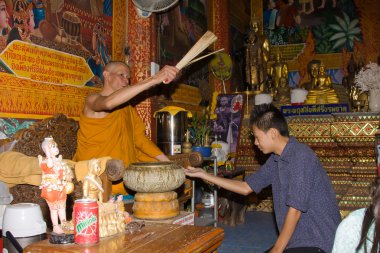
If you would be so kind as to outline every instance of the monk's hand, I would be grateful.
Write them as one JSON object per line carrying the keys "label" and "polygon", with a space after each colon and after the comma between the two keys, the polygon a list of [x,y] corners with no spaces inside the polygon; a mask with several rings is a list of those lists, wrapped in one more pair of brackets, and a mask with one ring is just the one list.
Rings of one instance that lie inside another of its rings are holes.
{"label": "monk's hand", "polygon": [[173,66],[166,65],[153,77],[157,78],[158,82],[159,83],[164,82],[162,83],[167,84],[173,81],[176,77],[180,70]]}

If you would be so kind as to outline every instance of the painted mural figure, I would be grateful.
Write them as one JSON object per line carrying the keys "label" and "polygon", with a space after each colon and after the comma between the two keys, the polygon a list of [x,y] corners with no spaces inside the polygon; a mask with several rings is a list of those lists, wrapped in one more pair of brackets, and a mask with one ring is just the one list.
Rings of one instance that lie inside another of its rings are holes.
{"label": "painted mural figure", "polygon": [[297,9],[294,4],[294,0],[289,0],[287,1],[281,0],[278,1],[279,9],[279,15],[277,19],[277,25],[279,26],[290,27],[294,27],[301,24],[301,18],[299,14]]}
{"label": "painted mural figure", "polygon": [[47,6],[47,4],[46,0],[30,0],[28,1],[33,3],[33,11],[35,24],[34,28],[38,28],[40,22],[45,19],[46,15],[44,14],[46,14],[45,10]]}
{"label": "painted mural figure", "polygon": [[[313,0],[299,0],[299,4],[303,5],[302,6],[302,10],[301,8],[300,13],[311,14],[313,11],[314,13],[314,4]],[[305,6],[309,5],[309,7],[310,8],[306,9],[307,7]]]}
{"label": "painted mural figure", "polygon": [[276,23],[278,15],[278,10],[276,9],[276,5],[274,1],[275,0],[266,0],[264,1],[263,20],[263,25],[264,29],[268,29],[272,30],[276,28]]}
{"label": "painted mural figure", "polygon": [[103,81],[103,71],[104,67],[108,64],[110,60],[110,56],[107,54],[106,47],[105,30],[104,26],[102,22],[98,22],[95,26],[92,37],[92,48],[94,51],[94,55],[87,61],[90,67],[95,76],[91,82],[90,82],[89,86],[99,86]]}
{"label": "painted mural figure", "polygon": [[[72,192],[74,188],[72,183],[73,173],[66,163],[62,162],[62,155],[58,156],[59,150],[56,143],[51,136],[44,139],[41,145],[46,157],[38,156],[39,164],[42,170],[42,179],[40,187],[41,191],[41,195],[46,201],[49,207],[51,219],[53,226],[53,232],[60,234],[65,232],[63,228],[66,224],[66,204],[67,194]],[[61,225],[59,225],[59,220],[61,221]]]}
{"label": "painted mural figure", "polygon": [[34,16],[32,8],[32,4],[25,0],[16,0],[13,4],[13,23],[14,25],[10,32],[8,36],[7,43],[8,44],[14,40],[30,41],[30,35],[34,29],[35,24],[34,21]]}
{"label": "painted mural figure", "polygon": [[9,15],[7,11],[6,4],[5,0],[0,0],[0,53],[6,46],[6,42],[9,30],[10,30],[9,24],[8,23],[9,19]]}
{"label": "painted mural figure", "polygon": [[[326,0],[322,0],[321,4],[318,8],[318,9],[322,9],[325,8]],[[336,0],[332,0],[332,8],[335,8],[336,6]]]}
{"label": "painted mural figure", "polygon": [[266,80],[267,70],[266,66],[269,58],[269,42],[264,36],[259,33],[259,21],[254,17],[251,22],[250,30],[247,37],[245,51],[245,71],[246,81],[252,90],[261,91],[265,90],[264,84]]}

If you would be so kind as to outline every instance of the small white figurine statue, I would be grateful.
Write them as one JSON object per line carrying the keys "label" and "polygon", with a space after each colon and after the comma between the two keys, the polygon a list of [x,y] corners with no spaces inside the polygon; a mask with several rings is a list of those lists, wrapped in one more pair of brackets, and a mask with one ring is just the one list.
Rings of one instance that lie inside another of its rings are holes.
{"label": "small white figurine statue", "polygon": [[212,149],[212,155],[217,157],[218,164],[219,163],[223,164],[227,161],[229,153],[229,146],[227,142],[215,140],[211,145]]}
{"label": "small white figurine statue", "polygon": [[[46,156],[45,158],[39,155],[38,158],[39,164],[42,170],[42,181],[40,187],[41,191],[41,195],[46,201],[49,207],[51,219],[53,226],[53,232],[59,234],[64,233],[63,226],[66,226],[66,204],[67,194],[71,193],[74,187],[72,182],[73,174],[69,166],[62,161],[62,155],[58,156],[59,150],[56,143],[52,137],[46,137],[42,143],[41,146]],[[59,225],[58,217],[60,220],[62,225]]]}

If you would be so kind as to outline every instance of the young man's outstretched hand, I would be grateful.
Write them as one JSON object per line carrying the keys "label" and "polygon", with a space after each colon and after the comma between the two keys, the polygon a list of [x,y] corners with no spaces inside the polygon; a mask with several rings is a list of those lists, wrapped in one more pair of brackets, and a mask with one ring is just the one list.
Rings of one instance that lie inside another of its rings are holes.
{"label": "young man's outstretched hand", "polygon": [[200,168],[197,168],[189,166],[185,168],[183,168],[186,175],[191,177],[195,177],[202,178],[203,175],[206,174],[206,171]]}

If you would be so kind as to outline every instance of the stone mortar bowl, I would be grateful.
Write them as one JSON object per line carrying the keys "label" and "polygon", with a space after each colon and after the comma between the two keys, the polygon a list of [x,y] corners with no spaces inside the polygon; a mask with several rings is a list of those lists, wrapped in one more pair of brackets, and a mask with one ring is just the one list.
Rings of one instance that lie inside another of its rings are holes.
{"label": "stone mortar bowl", "polygon": [[172,191],[180,187],[184,183],[185,179],[185,175],[183,170],[181,166],[174,162],[168,161],[162,161],[160,162],[153,162],[135,163],[131,163],[126,170],[123,177],[124,184],[129,188],[137,192],[146,193],[156,193],[163,192]]}

